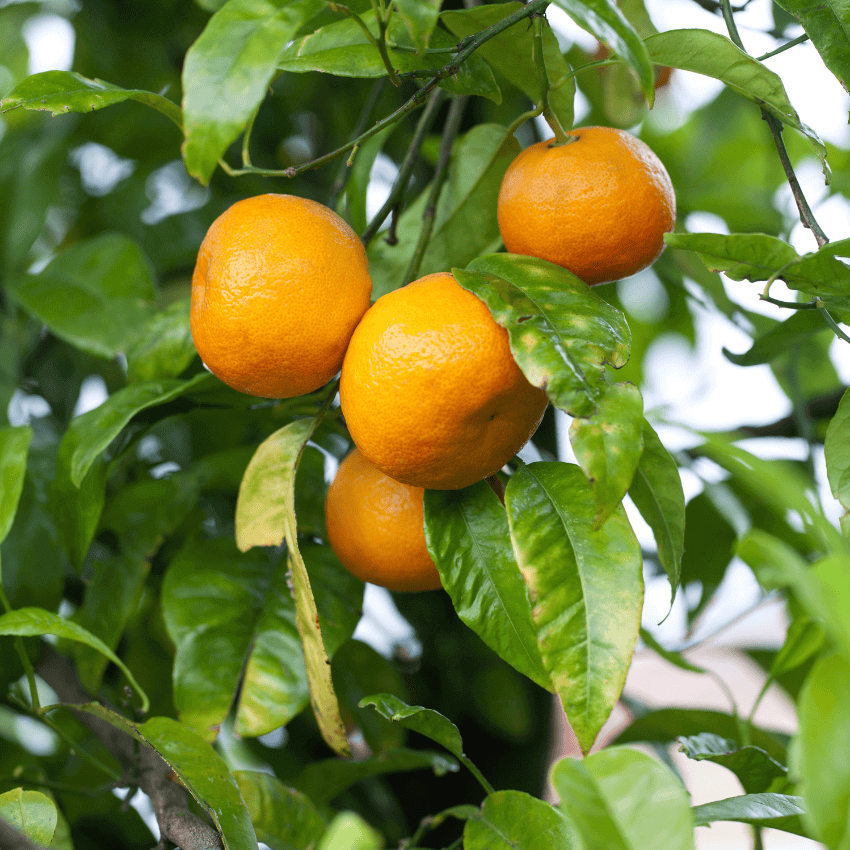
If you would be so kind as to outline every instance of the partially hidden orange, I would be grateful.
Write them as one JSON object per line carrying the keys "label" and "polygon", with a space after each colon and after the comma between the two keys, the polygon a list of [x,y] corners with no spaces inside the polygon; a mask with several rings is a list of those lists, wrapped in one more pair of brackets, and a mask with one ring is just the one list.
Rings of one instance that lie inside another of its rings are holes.
{"label": "partially hidden orange", "polygon": [[342,462],[327,494],[326,515],[329,543],[339,559],[348,570],[361,580],[382,586],[394,591],[421,591],[441,588],[440,576],[427,550],[423,526],[423,489],[399,483],[383,473],[355,448]]}
{"label": "partially hidden orange", "polygon": [[528,440],[538,426],[547,405],[546,393],[530,384],[512,358],[507,331],[496,323],[483,301],[460,286],[450,273],[432,274],[381,297],[366,313],[353,335],[342,368],[340,390],[341,406],[351,437],[364,455],[388,476],[410,485],[434,489],[461,489],[500,470]]}
{"label": "partially hidden orange", "polygon": [[241,392],[268,398],[288,398],[308,393],[324,385],[339,371],[351,334],[370,304],[371,282],[364,248],[354,231],[333,211],[317,202],[289,195],[267,194],[236,202],[213,222],[201,244],[192,280],[191,330],[196,349],[209,369],[224,382]]}
{"label": "partially hidden orange", "polygon": [[509,167],[502,181],[497,208],[499,228],[507,250],[513,253],[539,257],[566,268],[589,285],[624,278],[646,268],[658,258],[664,247],[663,235],[673,230],[676,214],[675,195],[669,175],[658,157],[645,143],[625,131],[607,127],[581,127],[568,132],[574,141],[556,146],[553,139],[535,144],[521,152]]}

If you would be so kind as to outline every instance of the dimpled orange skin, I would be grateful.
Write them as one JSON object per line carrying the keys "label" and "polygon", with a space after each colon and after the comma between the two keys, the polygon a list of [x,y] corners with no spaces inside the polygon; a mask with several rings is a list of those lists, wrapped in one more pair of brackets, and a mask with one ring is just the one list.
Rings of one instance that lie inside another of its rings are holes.
{"label": "dimpled orange skin", "polygon": [[536,429],[548,403],[544,392],[530,384],[512,359],[507,332],[495,322],[484,302],[461,287],[450,273],[432,274],[380,298],[367,312],[353,336],[343,364],[340,389],[342,411],[354,443],[378,468],[400,482],[432,489],[460,489],[496,472],[527,442]]}
{"label": "dimpled orange skin", "polygon": [[329,490],[326,501],[326,515],[329,543],[339,559],[350,572],[362,580],[396,591],[423,591],[441,588],[440,576],[427,550],[423,527],[423,489],[402,484],[385,475],[355,448],[343,461]]}
{"label": "dimpled orange skin", "polygon": [[336,213],[317,202],[288,195],[267,194],[238,201],[214,221],[201,244],[193,276],[190,321],[195,347],[208,368],[225,383],[244,393],[269,398],[291,398],[324,386],[339,370],[352,332],[370,304],[371,284],[365,252],[356,234]]}
{"label": "dimpled orange skin", "polygon": [[537,143],[524,150],[509,167],[503,179],[497,205],[498,221],[504,244],[509,252],[542,258],[568,269],[589,285],[624,278],[649,266],[663,252],[663,235],[673,229],[676,215],[675,196],[669,176],[661,161],[645,143],[624,131],[606,127],[585,127],[568,131],[578,141],[550,148],[552,140]]}

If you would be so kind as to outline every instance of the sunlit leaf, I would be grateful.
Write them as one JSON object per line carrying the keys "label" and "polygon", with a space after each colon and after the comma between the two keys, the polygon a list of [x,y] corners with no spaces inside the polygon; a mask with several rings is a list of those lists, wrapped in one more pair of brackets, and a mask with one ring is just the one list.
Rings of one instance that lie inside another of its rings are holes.
{"label": "sunlit leaf", "polygon": [[38,791],[16,788],[0,794],[0,817],[15,828],[34,843],[46,847],[50,846],[56,830],[58,815],[56,807],[52,800],[44,794]]}
{"label": "sunlit leaf", "polygon": [[716,821],[735,821],[750,824],[757,827],[777,829],[808,837],[801,819],[804,811],[800,797],[774,793],[760,793],[734,797],[694,807],[693,812],[694,823],[698,826],[705,826]]}

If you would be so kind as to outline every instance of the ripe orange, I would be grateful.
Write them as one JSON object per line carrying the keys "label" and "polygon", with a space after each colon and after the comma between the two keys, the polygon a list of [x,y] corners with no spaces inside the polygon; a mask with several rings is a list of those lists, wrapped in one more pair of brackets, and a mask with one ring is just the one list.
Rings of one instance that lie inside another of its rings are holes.
{"label": "ripe orange", "polygon": [[308,393],[324,385],[339,371],[350,336],[370,304],[371,284],[365,252],[356,234],[335,212],[314,201],[287,195],[267,194],[238,201],[214,221],[201,244],[192,280],[191,330],[195,346],[209,369],[224,382],[242,392],[269,398],[288,398]]}
{"label": "ripe orange", "polygon": [[668,173],[659,159],[646,144],[623,130],[604,127],[583,127],[568,132],[577,141],[554,147],[551,140],[537,143],[520,153],[505,173],[498,199],[498,221],[504,243],[509,252],[539,257],[566,268],[589,285],[624,278],[650,265],[663,252],[663,235],[673,229],[676,213],[674,192]]}
{"label": "ripe orange", "polygon": [[496,472],[531,438],[548,404],[545,393],[529,383],[512,358],[507,331],[497,324],[482,300],[458,284],[450,273],[428,275],[379,299],[368,311],[354,333],[343,364],[340,389],[342,411],[354,443],[379,469],[397,480],[415,486],[436,489],[459,489]]}
{"label": "ripe orange", "polygon": [[396,591],[421,591],[441,588],[440,576],[427,550],[423,527],[423,489],[402,484],[385,475],[355,448],[343,461],[328,492],[325,506],[329,543],[339,559],[350,572],[362,580]]}

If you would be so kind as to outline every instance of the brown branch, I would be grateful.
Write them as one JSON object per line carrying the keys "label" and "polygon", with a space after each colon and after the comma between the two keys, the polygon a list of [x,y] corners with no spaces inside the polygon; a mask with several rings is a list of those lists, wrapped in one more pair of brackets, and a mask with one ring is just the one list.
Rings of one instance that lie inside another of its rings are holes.
{"label": "brown branch", "polygon": [[[223,850],[223,845],[216,830],[189,810],[189,796],[187,791],[173,780],[171,768],[156,752],[145,746],[136,747],[133,738],[102,719],[84,712],[74,712],[78,720],[93,734],[100,739],[109,752],[122,766],[128,778],[126,784],[135,784],[150,798],[162,836],[159,847],[164,847],[166,839],[184,850]],[[80,684],[74,665],[47,644],[35,670],[65,703],[90,703],[93,699]],[[22,844],[20,850],[29,850]]]}
{"label": "brown branch", "polygon": [[0,818],[0,847],[3,850],[44,850],[42,845],[36,844],[6,821]]}

